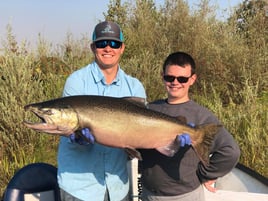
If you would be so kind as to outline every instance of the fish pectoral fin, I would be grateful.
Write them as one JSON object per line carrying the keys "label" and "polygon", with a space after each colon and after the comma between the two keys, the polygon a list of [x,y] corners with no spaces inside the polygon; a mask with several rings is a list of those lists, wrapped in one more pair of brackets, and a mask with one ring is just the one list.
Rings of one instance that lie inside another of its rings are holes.
{"label": "fish pectoral fin", "polygon": [[142,158],[140,152],[133,148],[125,148],[125,152],[126,151],[128,155],[131,160],[135,158],[139,159],[137,160],[142,160]]}
{"label": "fish pectoral fin", "polygon": [[178,151],[180,148],[180,144],[176,141],[178,140],[174,140],[173,142],[163,147],[156,148],[157,151],[164,155],[169,157],[173,157]]}

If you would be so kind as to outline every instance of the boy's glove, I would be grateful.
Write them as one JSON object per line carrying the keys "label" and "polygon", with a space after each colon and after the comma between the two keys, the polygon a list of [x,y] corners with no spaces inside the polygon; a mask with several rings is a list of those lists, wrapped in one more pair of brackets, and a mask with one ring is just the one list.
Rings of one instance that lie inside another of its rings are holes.
{"label": "boy's glove", "polygon": [[177,140],[179,145],[181,146],[179,147],[184,147],[186,145],[191,145],[191,140],[189,134],[183,133],[185,134],[179,135],[177,136],[176,140]]}
{"label": "boy's glove", "polygon": [[[192,144],[189,134],[185,133],[184,133],[180,135],[178,135],[176,139],[178,143],[180,146],[180,147],[184,147],[186,145],[190,145]],[[193,128],[195,127],[195,124],[190,122],[191,123],[186,124],[189,126]]]}

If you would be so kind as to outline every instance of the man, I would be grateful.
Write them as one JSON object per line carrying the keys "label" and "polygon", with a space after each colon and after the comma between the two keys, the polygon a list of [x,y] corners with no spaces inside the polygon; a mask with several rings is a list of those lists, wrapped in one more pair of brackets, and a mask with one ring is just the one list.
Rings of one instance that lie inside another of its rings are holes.
{"label": "man", "polygon": [[[123,149],[107,147],[96,143],[85,146],[81,146],[69,138],[61,137],[59,146],[58,159],[58,181],[61,192],[61,199],[64,201],[76,201],[83,200],[88,201],[92,200],[97,201],[115,201],[128,200],[129,182],[127,170],[127,154]],[[139,80],[128,75],[120,68],[119,63],[120,58],[124,51],[125,47],[123,40],[123,35],[119,26],[115,23],[109,21],[105,21],[96,25],[93,34],[91,48],[95,56],[94,62],[74,72],[68,77],[63,90],[63,96],[82,95],[94,95],[120,97],[131,96],[146,98],[144,87]],[[83,131],[90,135],[89,130],[83,129]]]}
{"label": "man", "polygon": [[[229,172],[237,163],[240,155],[240,150],[233,138],[223,126],[216,135],[211,149],[210,164],[206,166],[200,162],[200,160],[191,146],[187,146],[181,147],[177,153],[171,157],[166,156],[160,153],[161,150],[152,149],[150,150],[140,150],[143,159],[140,163],[141,182],[143,187],[142,192],[142,201],[172,201],[176,200],[185,201],[204,201],[204,192],[201,184],[204,184],[207,189],[211,191],[216,191],[211,185],[217,178],[222,176]],[[182,52],[175,52],[167,57],[164,63],[163,68],[162,79],[167,92],[167,99],[159,100],[149,104],[149,108],[175,117],[180,116],[184,116],[189,124],[197,125],[211,123],[219,124],[219,120],[207,109],[190,99],[189,94],[189,89],[195,82],[197,78],[195,71],[195,63],[192,57],[186,53]]]}

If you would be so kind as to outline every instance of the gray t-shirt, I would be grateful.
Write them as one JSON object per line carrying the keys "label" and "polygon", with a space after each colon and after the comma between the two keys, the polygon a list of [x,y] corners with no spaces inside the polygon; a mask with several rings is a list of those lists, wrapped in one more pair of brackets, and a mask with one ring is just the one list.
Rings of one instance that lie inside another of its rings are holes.
{"label": "gray t-shirt", "polygon": [[[143,159],[139,165],[139,170],[142,174],[142,184],[147,189],[156,195],[163,196],[174,196],[184,194],[192,191],[199,187],[201,183],[204,183],[205,181],[215,179],[224,175],[230,171],[237,163],[240,155],[240,151],[238,146],[228,131],[223,127],[221,127],[216,135],[211,148],[210,166],[205,166],[201,163],[199,158],[190,145],[179,149],[179,151],[172,157],[168,157],[160,153],[154,149],[144,149],[140,150]],[[161,112],[174,117],[182,116],[186,117],[187,123],[193,123],[197,125],[210,123],[221,124],[214,114],[204,107],[191,100],[181,104],[168,104],[166,100],[159,100],[149,104],[150,109]]]}

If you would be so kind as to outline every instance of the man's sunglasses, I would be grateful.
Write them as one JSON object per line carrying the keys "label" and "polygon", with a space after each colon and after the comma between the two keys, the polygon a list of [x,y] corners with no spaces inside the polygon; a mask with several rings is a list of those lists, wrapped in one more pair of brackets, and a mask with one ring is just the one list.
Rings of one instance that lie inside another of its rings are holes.
{"label": "man's sunglasses", "polygon": [[95,42],[96,49],[97,48],[104,48],[108,46],[108,44],[111,48],[116,49],[120,48],[122,44],[122,42],[111,40],[103,40]]}
{"label": "man's sunglasses", "polygon": [[192,75],[189,77],[185,77],[181,76],[177,77],[169,75],[164,75],[163,77],[166,82],[174,82],[174,81],[176,78],[178,82],[181,83],[187,83],[190,77],[192,77]]}

